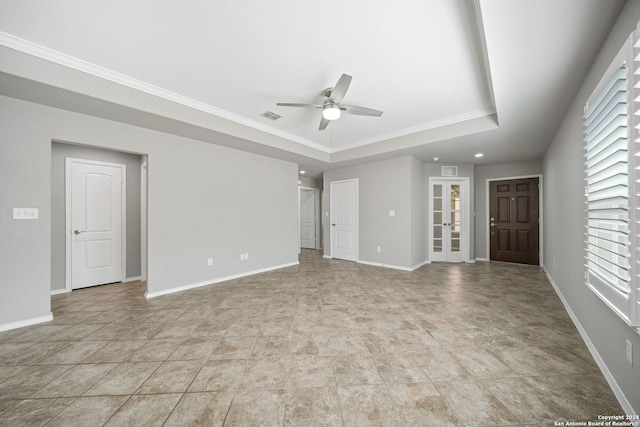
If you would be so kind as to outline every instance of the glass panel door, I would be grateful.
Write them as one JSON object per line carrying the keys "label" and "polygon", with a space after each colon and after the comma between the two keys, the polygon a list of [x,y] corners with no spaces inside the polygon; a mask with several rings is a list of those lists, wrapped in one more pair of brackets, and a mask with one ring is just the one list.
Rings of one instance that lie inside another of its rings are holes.
{"label": "glass panel door", "polygon": [[464,216],[467,193],[467,181],[459,180],[431,179],[429,208],[430,230],[431,234],[430,241],[430,261],[461,261],[465,260],[464,250],[466,241]]}
{"label": "glass panel door", "polygon": [[450,228],[449,239],[449,247],[451,252],[460,252],[461,248],[460,242],[461,234],[460,236],[461,226],[460,220],[461,218],[461,205],[460,192],[461,188],[460,184],[449,184],[448,187],[450,190],[450,205],[449,216],[450,220],[448,224]]}
{"label": "glass panel door", "polygon": [[443,210],[444,205],[443,202],[443,184],[434,184],[433,189],[433,208],[432,212],[433,230],[433,252],[441,253],[443,248],[443,217],[444,219]]}

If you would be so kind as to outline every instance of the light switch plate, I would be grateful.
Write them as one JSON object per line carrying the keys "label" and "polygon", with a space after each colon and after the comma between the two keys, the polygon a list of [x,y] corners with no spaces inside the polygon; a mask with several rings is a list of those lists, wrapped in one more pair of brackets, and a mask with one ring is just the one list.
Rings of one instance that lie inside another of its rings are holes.
{"label": "light switch plate", "polygon": [[389,210],[389,215],[390,217],[394,217],[396,215],[396,211],[394,210]]}
{"label": "light switch plate", "polygon": [[39,212],[38,208],[13,208],[13,219],[38,219],[38,216]]}

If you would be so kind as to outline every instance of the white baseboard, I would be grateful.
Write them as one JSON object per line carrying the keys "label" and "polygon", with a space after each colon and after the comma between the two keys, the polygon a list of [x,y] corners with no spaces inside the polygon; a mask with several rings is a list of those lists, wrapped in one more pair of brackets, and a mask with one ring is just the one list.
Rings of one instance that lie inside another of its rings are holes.
{"label": "white baseboard", "polygon": [[635,411],[619,386],[613,375],[610,371],[591,340],[582,326],[566,300],[557,285],[544,266],[541,265],[545,274],[564,306],[590,352],[600,369],[622,408],[625,414],[632,415],[630,414],[636,415]]}
{"label": "white baseboard", "polygon": [[51,290],[51,295],[56,295],[60,294],[67,293],[67,292],[66,288],[62,288],[64,289],[59,289]]}
{"label": "white baseboard", "polygon": [[238,274],[191,284],[181,286],[162,291],[149,293],[149,291],[145,292],[145,298],[149,299],[164,295],[165,295],[210,285],[257,274],[293,266],[300,265],[298,261],[290,263],[271,267]]}
{"label": "white baseboard", "polygon": [[34,318],[28,319],[21,321],[0,325],[0,332],[6,331],[33,325],[50,321],[54,318],[52,313],[47,315]]}
{"label": "white baseboard", "polygon": [[397,270],[406,271],[410,272],[415,270],[430,262],[428,261],[424,261],[412,267],[399,266],[388,264],[372,262],[368,261],[358,260],[357,263],[373,266],[393,269]]}
{"label": "white baseboard", "polygon": [[135,281],[139,281],[142,280],[141,277],[142,276],[136,276],[132,277],[128,277],[123,280],[123,284],[124,283]]}
{"label": "white baseboard", "polygon": [[489,259],[485,258],[475,258],[475,261],[479,261],[486,262],[490,261]]}
{"label": "white baseboard", "polygon": [[332,259],[332,257],[328,255],[323,255],[323,258],[328,259]]}

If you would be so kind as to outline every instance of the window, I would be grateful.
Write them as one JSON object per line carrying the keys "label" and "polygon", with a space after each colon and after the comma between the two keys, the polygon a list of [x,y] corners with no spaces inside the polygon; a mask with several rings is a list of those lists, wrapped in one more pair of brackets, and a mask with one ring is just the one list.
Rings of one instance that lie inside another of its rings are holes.
{"label": "window", "polygon": [[638,128],[640,109],[640,42],[637,37],[640,30],[636,29],[620,51],[585,106],[584,124],[585,160],[585,252],[587,285],[622,318],[631,325],[640,325],[640,288],[640,267],[640,175],[640,148],[640,132]]}

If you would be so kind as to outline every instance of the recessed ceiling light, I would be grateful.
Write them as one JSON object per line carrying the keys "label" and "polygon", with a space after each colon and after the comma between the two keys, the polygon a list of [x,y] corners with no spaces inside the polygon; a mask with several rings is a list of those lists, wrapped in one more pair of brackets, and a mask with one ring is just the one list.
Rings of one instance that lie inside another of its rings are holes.
{"label": "recessed ceiling light", "polygon": [[433,156],[432,161],[437,162],[439,159],[439,157],[434,157]]}
{"label": "recessed ceiling light", "polygon": [[300,174],[304,174],[307,172],[305,170],[301,170],[300,173]]}
{"label": "recessed ceiling light", "polygon": [[476,153],[474,157],[478,158],[483,157],[483,153]]}

